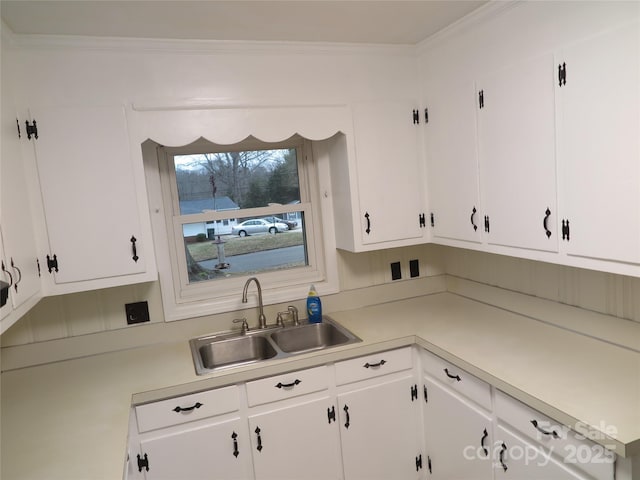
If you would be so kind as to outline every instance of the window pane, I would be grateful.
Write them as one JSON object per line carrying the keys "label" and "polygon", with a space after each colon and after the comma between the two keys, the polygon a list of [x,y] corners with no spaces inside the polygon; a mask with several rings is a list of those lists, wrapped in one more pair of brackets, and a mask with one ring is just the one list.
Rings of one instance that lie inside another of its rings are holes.
{"label": "window pane", "polygon": [[223,211],[266,206],[270,204],[294,204],[300,202],[300,192],[296,148],[285,149],[240,151],[183,155],[174,155],[174,164],[179,198],[180,214],[193,214],[208,211]]}
{"label": "window pane", "polygon": [[183,232],[186,254],[186,260],[190,283],[200,281],[227,277],[231,275],[245,275],[304,266],[308,265],[308,259],[304,237],[304,212],[298,211],[257,218],[239,218],[222,221],[183,224]]}

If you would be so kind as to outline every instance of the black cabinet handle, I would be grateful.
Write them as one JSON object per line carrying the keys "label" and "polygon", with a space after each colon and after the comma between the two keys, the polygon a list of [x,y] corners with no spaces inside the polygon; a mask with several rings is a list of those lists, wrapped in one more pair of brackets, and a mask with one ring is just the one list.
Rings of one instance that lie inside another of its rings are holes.
{"label": "black cabinet handle", "polygon": [[368,234],[370,234],[371,228],[370,215],[367,213],[369,212],[365,212],[364,218],[365,217],[367,224],[365,231]]}
{"label": "black cabinet handle", "polygon": [[133,258],[134,262],[137,262],[139,258],[137,254],[137,249],[136,245],[137,239],[134,237],[136,236],[132,236],[130,240],[130,241],[132,245],[132,260]]}
{"label": "black cabinet handle", "polygon": [[477,211],[474,205],[470,218],[470,221],[473,227],[474,231],[477,231],[478,226],[475,224],[474,220],[475,215],[477,212]]}
{"label": "black cabinet handle", "polygon": [[204,405],[199,402],[196,402],[195,404],[190,407],[183,407],[177,406],[173,409],[171,410],[177,413],[193,411],[194,409],[198,409],[202,406]]}
{"label": "black cabinet handle", "polygon": [[231,437],[233,441],[233,456],[237,458],[239,454],[237,438],[238,436],[236,432],[234,431],[231,436]]}
{"label": "black cabinet handle", "polygon": [[444,371],[449,378],[454,379],[459,382],[461,381],[461,377],[458,375],[454,375],[450,374],[447,368],[445,368]]}
{"label": "black cabinet handle", "polygon": [[383,359],[379,361],[379,362],[371,364],[367,362],[367,363],[362,366],[365,368],[377,368],[382,366],[387,362]]}
{"label": "black cabinet handle", "polygon": [[344,426],[348,429],[350,425],[350,421],[349,408],[346,404],[343,409],[345,413],[345,422]]}
{"label": "black cabinet handle", "polygon": [[504,455],[507,449],[507,445],[503,442],[501,446],[501,448],[499,456],[499,460],[500,464],[505,472],[506,472],[508,468],[506,464],[504,462]]}
{"label": "black cabinet handle", "polygon": [[13,285],[13,277],[10,272],[6,269],[4,262],[5,261],[1,261],[1,266],[2,272],[4,272],[9,278],[9,287]]}
{"label": "black cabinet handle", "polygon": [[280,382],[279,383],[275,385],[275,387],[280,389],[285,388],[291,388],[301,383],[302,382],[298,379],[297,379],[292,382],[287,384],[284,384]]}
{"label": "black cabinet handle", "polygon": [[15,266],[13,258],[11,258],[10,264],[12,269],[13,269],[17,272],[18,276],[14,283],[14,288],[17,293],[18,290],[18,285],[20,282],[22,278],[21,270],[16,266]]}
{"label": "black cabinet handle", "polygon": [[488,457],[488,450],[485,446],[484,443],[487,437],[488,437],[488,433],[486,429],[486,427],[483,432],[483,436],[481,438],[481,447],[483,451],[485,456]]}
{"label": "black cabinet handle", "polygon": [[536,430],[544,435],[552,436],[554,438],[559,438],[559,437],[558,433],[554,430],[548,431],[546,431],[539,426],[538,422],[535,419],[530,421]]}
{"label": "black cabinet handle", "polygon": [[546,235],[549,239],[552,233],[548,228],[548,221],[551,214],[551,212],[549,208],[547,208],[545,212],[545,216],[543,220],[543,227]]}
{"label": "black cabinet handle", "polygon": [[257,445],[256,449],[260,452],[263,449],[261,437],[260,433],[261,431],[259,427],[256,427],[255,432],[257,436]]}

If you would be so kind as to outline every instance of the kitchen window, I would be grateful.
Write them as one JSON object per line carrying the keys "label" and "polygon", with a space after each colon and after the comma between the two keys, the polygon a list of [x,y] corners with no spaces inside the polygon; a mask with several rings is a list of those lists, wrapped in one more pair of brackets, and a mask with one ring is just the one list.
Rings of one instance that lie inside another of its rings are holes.
{"label": "kitchen window", "polygon": [[266,303],[292,300],[292,286],[307,289],[310,283],[321,283],[327,280],[317,166],[312,154],[312,142],[296,135],[283,142],[263,142],[251,137],[235,145],[218,145],[203,139],[182,147],[156,146],[164,220],[169,256],[171,276],[164,274],[160,265],[163,296],[169,288],[166,284],[171,278],[174,303],[189,314],[168,314],[165,299],[165,313],[168,320],[182,318],[201,312],[212,313],[240,308],[239,304],[243,285],[250,276],[257,276],[261,282]]}

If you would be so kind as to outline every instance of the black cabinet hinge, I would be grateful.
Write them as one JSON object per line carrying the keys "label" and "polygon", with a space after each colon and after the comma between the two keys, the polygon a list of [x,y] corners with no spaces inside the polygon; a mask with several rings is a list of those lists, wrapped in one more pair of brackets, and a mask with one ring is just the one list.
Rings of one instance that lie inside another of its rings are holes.
{"label": "black cabinet hinge", "polygon": [[430,223],[431,227],[434,227],[435,225],[435,219],[433,211],[431,214],[430,212]]}
{"label": "black cabinet hinge", "polygon": [[486,233],[489,233],[490,231],[490,221],[489,216],[485,215],[484,220],[484,228]]}
{"label": "black cabinet hinge", "polygon": [[422,213],[420,214],[419,215],[419,226],[420,228],[424,228],[426,225],[426,220],[425,215],[426,214]]}
{"label": "black cabinet hinge", "polygon": [[32,123],[33,124],[29,124],[29,121],[25,121],[27,137],[28,140],[30,140],[32,136],[36,139],[38,139],[38,132],[36,120],[34,119]]}
{"label": "black cabinet hinge", "polygon": [[330,407],[332,408],[327,408],[328,423],[330,424],[333,419],[334,423],[336,420],[335,406]]}
{"label": "black cabinet hinge", "polygon": [[417,385],[413,385],[415,386],[411,386],[411,401],[413,401],[417,400],[418,396],[418,389]]}
{"label": "black cabinet hinge", "polygon": [[58,260],[56,255],[54,254],[51,258],[48,254],[46,258],[47,260],[47,266],[49,273],[52,273],[52,271],[58,272]]}
{"label": "black cabinet hinge", "polygon": [[413,124],[419,124],[420,122],[419,114],[419,110],[415,109],[414,109],[412,113],[413,117]]}
{"label": "black cabinet hinge", "polygon": [[141,457],[138,453],[137,458],[137,463],[139,472],[142,472],[143,467],[148,473],[149,469],[149,464],[148,455],[144,453],[144,457]]}
{"label": "black cabinet hinge", "polygon": [[568,220],[563,219],[561,224],[562,236],[562,240],[566,240],[569,241],[570,239],[570,231],[569,220],[567,219]]}
{"label": "black cabinet hinge", "polygon": [[561,87],[565,85],[566,85],[566,63],[562,62],[564,63],[558,65],[558,78],[559,86]]}
{"label": "black cabinet hinge", "polygon": [[428,108],[425,108],[424,111],[424,117],[425,123],[426,125],[429,121]]}
{"label": "black cabinet hinge", "polygon": [[416,457],[415,458],[416,471],[418,471],[423,468],[422,462],[422,458],[421,454]]}
{"label": "black cabinet hinge", "polygon": [[484,94],[483,90],[480,90],[478,93],[479,108],[481,109],[484,108]]}

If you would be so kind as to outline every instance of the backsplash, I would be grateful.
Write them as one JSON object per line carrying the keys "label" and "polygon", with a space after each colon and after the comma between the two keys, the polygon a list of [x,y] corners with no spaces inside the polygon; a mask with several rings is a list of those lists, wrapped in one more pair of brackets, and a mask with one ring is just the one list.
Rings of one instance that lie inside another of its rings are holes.
{"label": "backsplash", "polygon": [[[0,337],[1,347],[8,347],[111,331],[127,328],[124,304],[147,300],[149,307],[150,323],[131,326],[134,328],[152,330],[149,325],[164,323],[160,286],[159,282],[147,283],[44,298],[28,313]],[[442,275],[444,271],[440,247],[432,245],[398,248],[357,254],[339,251],[338,262],[341,292],[356,290],[392,282],[390,268],[390,262],[400,262],[402,270],[402,281],[409,278],[409,260],[419,259],[420,277]],[[215,315],[210,317],[212,332],[216,327],[216,319],[221,330],[228,327],[228,315]]]}
{"label": "backsplash", "polygon": [[640,322],[640,278],[631,277],[505,256],[469,250],[446,247],[441,247],[445,269],[447,274],[565,304],[608,315]]}
{"label": "backsplash", "polygon": [[[409,260],[419,259],[421,277],[447,274],[593,311],[640,322],[640,278],[629,277],[468,250],[430,244],[426,245],[356,254],[339,251],[339,273],[342,292],[391,283],[390,262],[400,262],[403,281],[409,278]],[[15,346],[117,330],[127,327],[124,310],[125,303],[148,301],[151,324],[164,323],[159,282],[141,284],[45,298],[23,318],[0,337],[2,347]],[[146,328],[142,325],[135,328]]]}

